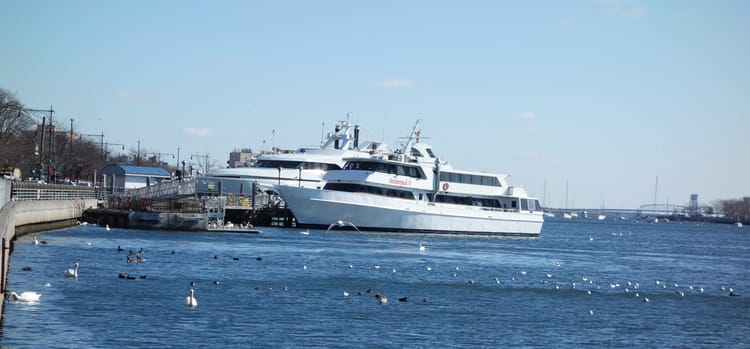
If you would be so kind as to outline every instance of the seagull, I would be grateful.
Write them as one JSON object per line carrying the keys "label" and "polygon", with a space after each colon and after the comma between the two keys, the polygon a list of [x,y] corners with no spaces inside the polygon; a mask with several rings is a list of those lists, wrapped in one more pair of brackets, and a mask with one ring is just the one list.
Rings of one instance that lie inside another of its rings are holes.
{"label": "seagull", "polygon": [[194,289],[192,288],[190,289],[190,293],[186,298],[186,305],[190,307],[197,307],[197,300],[194,295]]}
{"label": "seagull", "polygon": [[326,231],[327,234],[333,227],[340,227],[347,226],[347,225],[352,227],[359,232],[361,232],[353,223],[349,221],[337,220],[337,221],[329,225],[329,226]]}
{"label": "seagull", "polygon": [[77,261],[74,266],[74,268],[68,269],[64,272],[64,275],[67,277],[72,277],[77,278],[78,276],[78,272],[79,264]]}
{"label": "seagull", "polygon": [[344,297],[349,297],[349,293],[346,291],[344,291],[343,294]]}
{"label": "seagull", "polygon": [[25,302],[38,302],[41,295],[40,293],[26,291],[28,292],[23,292],[19,294],[15,292],[10,292],[9,296],[8,294],[8,299],[12,302],[16,301]]}
{"label": "seagull", "polygon": [[378,293],[375,295],[375,299],[376,298],[379,300],[380,304],[387,304],[388,300],[387,297]]}
{"label": "seagull", "polygon": [[107,223],[107,225],[105,225],[105,229],[106,231],[110,231],[110,227]]}
{"label": "seagull", "polygon": [[305,230],[300,232],[300,234],[304,235],[308,235],[310,234],[309,229],[307,229]]}

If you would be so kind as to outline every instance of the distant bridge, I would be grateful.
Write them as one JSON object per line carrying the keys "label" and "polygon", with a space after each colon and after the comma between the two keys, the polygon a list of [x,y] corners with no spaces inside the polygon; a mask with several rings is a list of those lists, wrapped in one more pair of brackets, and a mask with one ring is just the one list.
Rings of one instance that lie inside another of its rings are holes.
{"label": "distant bridge", "polygon": [[617,209],[585,208],[571,208],[567,209],[561,208],[548,208],[545,210],[556,214],[567,213],[576,213],[580,215],[587,214],[594,215],[603,214],[609,216],[626,217],[630,218],[635,217],[643,217],[656,216],[660,217],[665,216],[671,216],[678,215],[687,216],[690,211],[689,207],[679,205],[661,204],[646,204],[641,206],[637,209]]}

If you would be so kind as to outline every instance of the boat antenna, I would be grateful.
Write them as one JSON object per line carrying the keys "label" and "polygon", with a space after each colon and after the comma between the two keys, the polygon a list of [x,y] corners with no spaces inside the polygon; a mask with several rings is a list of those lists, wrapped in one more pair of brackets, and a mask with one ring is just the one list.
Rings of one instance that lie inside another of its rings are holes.
{"label": "boat antenna", "polygon": [[417,119],[417,120],[406,143],[403,147],[402,150],[402,154],[409,154],[412,147],[414,143],[418,142],[419,137],[420,133],[420,119]]}
{"label": "boat antenna", "polygon": [[325,122],[322,122],[321,133],[320,143],[321,145],[322,146],[324,142],[324,136]]}

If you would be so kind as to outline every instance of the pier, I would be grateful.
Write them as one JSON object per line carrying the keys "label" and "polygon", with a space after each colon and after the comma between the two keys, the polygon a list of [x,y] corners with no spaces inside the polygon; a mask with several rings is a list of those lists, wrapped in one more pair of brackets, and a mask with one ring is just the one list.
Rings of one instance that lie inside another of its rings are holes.
{"label": "pier", "polygon": [[88,222],[113,226],[152,229],[185,230],[220,230],[228,227],[279,226],[293,226],[293,218],[279,197],[273,192],[265,191],[252,180],[203,176],[161,182],[140,188],[107,193],[101,208],[87,210],[83,218]]}

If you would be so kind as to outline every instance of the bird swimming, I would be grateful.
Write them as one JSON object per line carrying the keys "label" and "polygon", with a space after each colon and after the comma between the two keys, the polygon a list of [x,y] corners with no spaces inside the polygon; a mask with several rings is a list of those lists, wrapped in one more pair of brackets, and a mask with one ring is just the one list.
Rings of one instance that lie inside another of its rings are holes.
{"label": "bird swimming", "polygon": [[419,245],[419,251],[425,251],[426,248],[425,247],[421,242]]}
{"label": "bird swimming", "polygon": [[14,302],[14,301],[27,302],[38,302],[41,296],[41,293],[26,291],[28,292],[23,292],[19,294],[15,292],[9,292],[8,297],[9,301]]}
{"label": "bird swimming", "polygon": [[197,307],[198,303],[197,304],[197,300],[194,295],[194,289],[192,288],[191,287],[189,295],[186,298],[186,305],[190,307]]}
{"label": "bird swimming", "polygon": [[72,277],[77,278],[78,276],[78,272],[79,264],[77,261],[74,266],[74,268],[67,269],[64,273],[65,276],[68,277]]}

